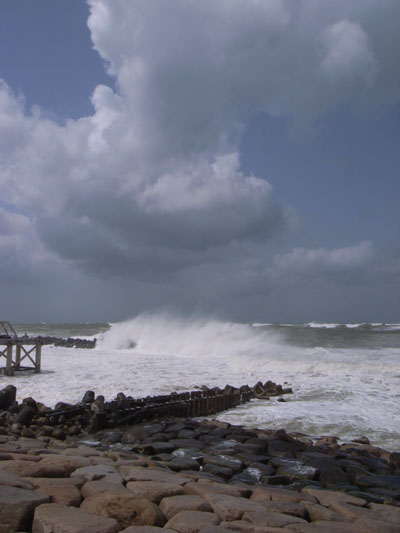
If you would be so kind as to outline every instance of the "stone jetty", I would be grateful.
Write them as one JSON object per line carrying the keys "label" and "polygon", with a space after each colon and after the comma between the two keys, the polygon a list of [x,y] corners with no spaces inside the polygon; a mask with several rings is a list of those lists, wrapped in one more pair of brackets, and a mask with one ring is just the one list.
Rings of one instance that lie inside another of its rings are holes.
{"label": "stone jetty", "polygon": [[[157,532],[162,530],[184,533],[219,533],[237,531],[247,533],[289,532],[340,533],[388,533],[400,531],[400,453],[390,452],[371,445],[365,436],[343,444],[334,436],[323,436],[317,439],[283,430],[251,429],[215,420],[169,415],[152,415],[140,421],[111,425],[96,430],[84,421],[86,410],[96,413],[95,405],[106,403],[88,391],[80,405],[65,404],[49,417],[21,416],[27,406],[34,410],[46,409],[29,397],[17,405],[12,386],[0,390],[0,532],[67,533]],[[62,408],[66,411],[83,407],[82,411],[64,419],[53,415]],[[266,396],[266,387],[258,384],[249,391]],[[46,424],[41,425],[39,418],[45,418]],[[118,401],[130,401],[126,396]],[[134,409],[127,404],[123,409]]]}

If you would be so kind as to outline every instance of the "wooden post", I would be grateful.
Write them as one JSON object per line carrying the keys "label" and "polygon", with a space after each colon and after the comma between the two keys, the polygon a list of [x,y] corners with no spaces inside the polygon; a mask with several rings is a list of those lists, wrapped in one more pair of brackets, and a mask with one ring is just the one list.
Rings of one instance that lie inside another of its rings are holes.
{"label": "wooden post", "polygon": [[16,348],[15,365],[15,369],[18,370],[20,369],[21,355],[21,346],[20,344],[16,344]]}
{"label": "wooden post", "polygon": [[40,373],[41,369],[41,341],[38,341],[36,345],[35,369],[35,373]]}
{"label": "wooden post", "polygon": [[13,345],[10,341],[8,344],[7,342],[7,350],[6,365],[6,369],[5,374],[8,376],[12,376],[14,375],[13,362],[12,358],[13,352]]}

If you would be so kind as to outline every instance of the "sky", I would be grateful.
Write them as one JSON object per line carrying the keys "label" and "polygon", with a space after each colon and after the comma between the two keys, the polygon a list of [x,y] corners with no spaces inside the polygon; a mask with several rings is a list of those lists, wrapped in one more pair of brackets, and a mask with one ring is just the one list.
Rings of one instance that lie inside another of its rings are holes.
{"label": "sky", "polygon": [[117,321],[145,312],[165,311],[218,317],[245,322],[400,322],[400,70],[398,65],[400,1],[391,0],[185,0],[1,0],[0,7],[0,285],[3,319],[17,322],[58,321]]}

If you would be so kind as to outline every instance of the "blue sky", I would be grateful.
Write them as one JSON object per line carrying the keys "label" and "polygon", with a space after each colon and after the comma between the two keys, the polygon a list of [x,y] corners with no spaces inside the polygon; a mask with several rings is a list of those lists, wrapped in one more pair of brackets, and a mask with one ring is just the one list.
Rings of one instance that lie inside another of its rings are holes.
{"label": "blue sky", "polygon": [[161,0],[92,0],[54,1],[4,0],[0,7],[0,203],[0,289],[10,302],[8,318],[19,321],[60,320],[118,320],[142,312],[168,308],[180,312],[210,313],[243,321],[399,321],[400,308],[399,178],[400,78],[395,55],[400,43],[395,22],[400,6],[395,0],[346,2],[266,0],[261,2],[206,0],[200,4],[171,0],[167,7]]}

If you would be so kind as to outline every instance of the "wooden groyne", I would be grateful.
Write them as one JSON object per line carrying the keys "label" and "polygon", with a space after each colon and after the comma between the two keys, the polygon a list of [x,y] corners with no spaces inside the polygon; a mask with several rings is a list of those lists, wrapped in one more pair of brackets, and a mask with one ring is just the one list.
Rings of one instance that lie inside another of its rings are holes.
{"label": "wooden groyne", "polygon": [[158,418],[190,418],[211,416],[246,403],[255,398],[267,399],[271,396],[281,396],[292,392],[291,388],[286,388],[269,381],[263,384],[259,381],[253,388],[243,384],[239,389],[228,384],[222,389],[218,387],[210,388],[203,386],[200,390],[196,390],[179,393],[175,392],[167,395],[148,396],[144,398],[135,399],[120,392],[114,400],[107,403],[102,395],[96,396],[93,391],[87,391],[79,404],[58,403],[53,410],[30,398],[25,398],[20,406],[16,401],[16,387],[9,385],[0,391],[0,415],[3,408],[3,422],[13,434],[24,436],[46,436],[64,439],[69,435],[79,435],[82,431],[95,432],[101,430],[127,426]]}

